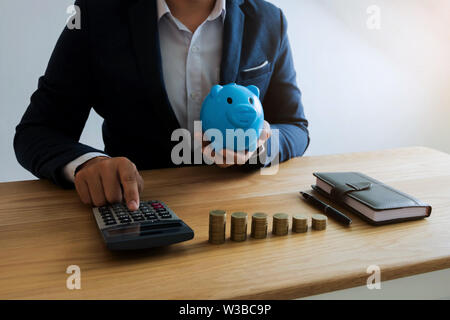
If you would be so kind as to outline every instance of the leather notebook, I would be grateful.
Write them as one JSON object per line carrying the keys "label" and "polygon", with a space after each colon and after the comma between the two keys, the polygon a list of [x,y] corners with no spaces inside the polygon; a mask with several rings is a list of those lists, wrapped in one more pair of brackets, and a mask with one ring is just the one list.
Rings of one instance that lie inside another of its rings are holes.
{"label": "leather notebook", "polygon": [[371,224],[375,225],[379,225],[404,221],[415,220],[431,216],[431,206],[415,198],[361,173],[355,172],[331,172],[329,173],[313,173],[317,179],[315,185],[311,186],[314,190],[331,200],[343,205],[362,218]]}

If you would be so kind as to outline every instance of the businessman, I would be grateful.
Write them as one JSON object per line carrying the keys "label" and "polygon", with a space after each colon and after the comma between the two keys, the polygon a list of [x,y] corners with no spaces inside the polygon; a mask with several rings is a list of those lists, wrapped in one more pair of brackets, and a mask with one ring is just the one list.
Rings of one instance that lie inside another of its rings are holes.
{"label": "businessman", "polygon": [[[308,131],[287,36],[287,22],[281,11],[270,3],[260,0],[78,0],[75,4],[80,9],[81,29],[65,28],[56,45],[45,73],[39,80],[38,88],[31,97],[30,104],[16,130],[14,146],[18,161],[39,178],[48,178],[63,187],[75,186],[82,202],[94,206],[125,201],[130,210],[137,210],[143,182],[138,170],[171,167],[172,132],[178,128],[185,128],[192,132],[194,121],[199,120],[202,101],[214,84],[238,83],[245,86],[254,85],[259,87],[266,123],[258,145],[266,144],[272,129],[279,129],[279,161],[303,155],[309,143]],[[104,119],[102,130],[105,150],[97,150],[78,141],[92,107]]]}

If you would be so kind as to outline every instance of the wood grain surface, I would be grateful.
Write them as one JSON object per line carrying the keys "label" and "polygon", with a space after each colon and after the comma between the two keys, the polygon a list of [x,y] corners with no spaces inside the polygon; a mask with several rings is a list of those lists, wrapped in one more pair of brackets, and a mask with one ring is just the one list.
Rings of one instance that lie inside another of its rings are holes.
{"label": "wood grain surface", "polygon": [[[450,267],[450,155],[426,148],[418,147],[373,152],[298,158],[282,164],[278,174],[264,177],[257,171],[249,173],[237,169],[225,170],[213,167],[195,167],[158,170],[142,172],[146,186],[142,198],[165,201],[195,232],[195,239],[165,248],[135,252],[111,252],[106,249],[90,209],[80,203],[74,190],[62,190],[47,181],[26,181],[0,184],[0,299],[282,299],[297,298],[366,284],[368,276],[366,270],[371,265],[379,265],[383,281]],[[214,209],[225,209],[228,213],[227,235],[229,236],[229,216],[233,211],[265,212],[271,215],[278,212],[314,214],[318,211],[302,201],[298,194],[300,190],[309,190],[314,181],[312,173],[318,171],[359,171],[391,185],[432,205],[433,211],[429,219],[379,227],[370,226],[349,212],[354,221],[351,227],[344,227],[330,219],[327,231],[309,231],[305,234],[292,234],[282,237],[269,235],[267,239],[234,243],[228,240],[224,245],[208,245],[208,211]],[[81,290],[66,289],[66,267],[77,264],[81,269]]]}

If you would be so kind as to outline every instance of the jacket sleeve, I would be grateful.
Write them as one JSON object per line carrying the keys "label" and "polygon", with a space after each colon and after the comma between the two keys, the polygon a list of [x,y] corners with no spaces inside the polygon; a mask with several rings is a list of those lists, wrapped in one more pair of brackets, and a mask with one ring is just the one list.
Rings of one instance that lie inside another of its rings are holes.
{"label": "jacket sleeve", "polygon": [[88,152],[103,152],[78,142],[94,101],[92,75],[90,69],[90,53],[86,12],[83,1],[79,0],[74,3],[80,9],[81,17],[81,29],[64,29],[55,47],[44,75],[39,80],[37,89],[31,97],[29,106],[16,129],[14,140],[14,147],[17,159],[21,165],[38,177],[49,179],[61,186],[68,187],[73,186],[63,175],[62,168],[71,161]]}
{"label": "jacket sleeve", "polygon": [[[279,52],[276,58],[272,76],[267,93],[264,100],[264,106],[265,118],[271,125],[271,129],[279,129],[279,161],[282,162],[292,158],[302,156],[308,147],[310,139],[308,129],[308,122],[305,117],[303,105],[301,99],[301,93],[297,85],[296,76],[290,45],[287,34],[287,21],[280,9],[281,23],[281,39]],[[276,150],[271,150],[271,142],[270,138],[266,146],[269,159],[272,159]]]}

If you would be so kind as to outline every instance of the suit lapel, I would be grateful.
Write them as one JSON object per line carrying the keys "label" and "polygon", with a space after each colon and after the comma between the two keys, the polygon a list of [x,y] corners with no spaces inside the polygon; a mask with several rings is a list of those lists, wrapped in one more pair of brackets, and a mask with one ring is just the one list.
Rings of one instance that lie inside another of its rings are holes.
{"label": "suit lapel", "polygon": [[240,62],[242,43],[244,28],[244,15],[240,7],[242,0],[228,0],[226,6],[226,15],[224,27],[223,42],[223,47],[220,78],[221,78],[221,84],[224,85],[229,83],[236,82],[238,74]]}
{"label": "suit lapel", "polygon": [[158,28],[156,1],[140,0],[130,8],[129,13],[130,28],[132,41],[141,75],[147,89],[149,99],[154,106],[154,110],[164,123],[168,124],[168,128],[170,132],[179,127],[179,125],[173,110],[170,105],[164,83],[162,71],[162,64]]}

